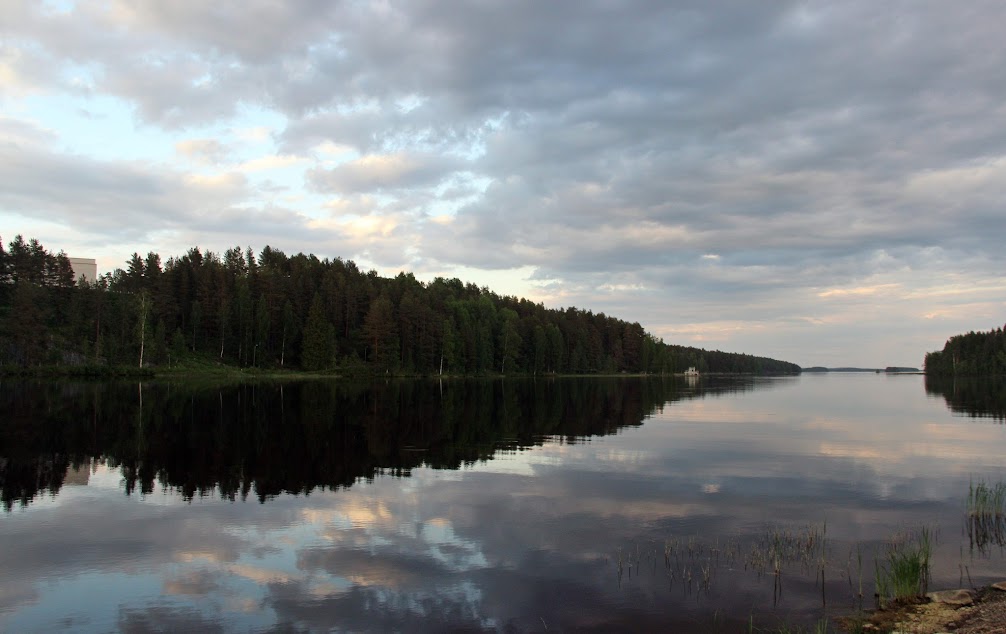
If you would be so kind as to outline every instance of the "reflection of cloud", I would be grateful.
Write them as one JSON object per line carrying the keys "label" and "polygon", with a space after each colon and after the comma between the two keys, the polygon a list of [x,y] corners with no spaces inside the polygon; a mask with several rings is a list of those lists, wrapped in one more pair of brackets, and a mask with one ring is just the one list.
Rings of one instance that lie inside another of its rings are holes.
{"label": "reflection of cloud", "polygon": [[261,584],[276,583],[288,583],[292,578],[286,573],[279,571],[243,564],[230,564],[224,567],[229,572],[236,575],[256,582]]}
{"label": "reflection of cloud", "polygon": [[819,448],[818,453],[824,456],[835,457],[848,457],[863,460],[874,461],[882,459],[886,459],[892,461],[898,461],[901,456],[893,456],[889,453],[887,448],[883,449],[871,447],[864,447],[858,444],[851,443],[847,444],[822,443]]}
{"label": "reflection of cloud", "polygon": [[162,593],[170,595],[192,595],[199,596],[211,594],[219,589],[218,574],[203,570],[191,570],[177,576],[165,579]]}
{"label": "reflection of cloud", "polygon": [[[665,629],[669,619],[705,617],[710,608],[732,610],[731,601],[751,601],[760,589],[729,578],[719,583],[740,585],[720,597],[676,600],[662,574],[634,576],[619,588],[610,557],[630,544],[657,550],[670,537],[751,535],[767,523],[805,524],[827,518],[828,537],[842,550],[847,536],[872,541],[894,524],[946,516],[947,500],[957,501],[968,472],[1001,468],[1002,427],[957,424],[939,401],[924,398],[920,379],[872,376],[807,377],[746,393],[669,403],[643,425],[585,442],[552,442],[511,456],[522,468],[511,474],[492,461],[449,472],[416,467],[409,478],[378,477],[338,491],[320,490],[308,496],[277,496],[263,505],[205,499],[191,504],[159,505],[103,490],[97,498],[76,501],[62,493],[55,507],[35,507],[0,524],[0,540],[20,546],[3,552],[4,573],[35,594],[18,593],[21,586],[0,585],[0,610],[17,611],[28,602],[57,596],[42,579],[71,579],[87,571],[101,581],[118,576],[132,582],[136,570],[164,574],[151,585],[178,602],[191,601],[197,608],[167,610],[143,588],[122,590],[123,628],[204,628],[247,616],[250,629],[441,630],[454,628],[531,630],[545,620],[551,629]],[[799,602],[803,590],[796,586],[786,600]],[[208,608],[202,597],[225,596]],[[640,616],[640,604],[653,611]]]}
{"label": "reflection of cloud", "polygon": [[233,612],[247,614],[254,614],[260,612],[262,608],[260,602],[254,599],[248,598],[230,597],[226,602],[225,606],[228,611]]}
{"label": "reflection of cloud", "polygon": [[204,551],[194,551],[187,550],[175,553],[175,559],[180,562],[186,563],[203,562],[222,563],[226,559],[222,559],[220,553]]}
{"label": "reflection of cloud", "polygon": [[341,512],[350,522],[355,527],[371,527],[375,525],[383,525],[393,520],[392,515],[386,503],[382,501],[375,501],[371,504],[358,502],[354,502],[341,508]]}

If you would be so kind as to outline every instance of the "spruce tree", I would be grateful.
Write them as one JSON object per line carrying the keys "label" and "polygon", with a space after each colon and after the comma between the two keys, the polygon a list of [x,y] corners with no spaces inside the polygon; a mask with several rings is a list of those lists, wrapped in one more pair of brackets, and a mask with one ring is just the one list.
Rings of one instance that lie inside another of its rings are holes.
{"label": "spruce tree", "polygon": [[305,370],[321,370],[331,367],[334,356],[334,335],[333,328],[324,315],[323,303],[319,294],[315,293],[303,330],[301,360]]}

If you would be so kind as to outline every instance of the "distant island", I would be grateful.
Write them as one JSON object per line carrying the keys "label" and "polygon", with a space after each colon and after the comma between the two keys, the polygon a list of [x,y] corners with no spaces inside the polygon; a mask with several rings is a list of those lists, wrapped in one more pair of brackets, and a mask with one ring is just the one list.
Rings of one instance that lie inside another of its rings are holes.
{"label": "distant island", "polygon": [[802,368],[802,373],[819,373],[834,372],[857,373],[917,373],[921,371],[917,368],[911,367],[892,366],[888,366],[882,369],[876,368],[840,367],[830,368],[819,366]]}
{"label": "distant island", "polygon": [[925,355],[925,371],[927,375],[940,376],[983,376],[1006,375],[1006,335],[1001,327],[987,332],[971,332],[950,337],[946,342],[942,350],[930,352]]}
{"label": "distant island", "polygon": [[390,279],[360,269],[350,260],[320,258],[301,253],[291,256],[266,245],[259,254],[236,246],[220,254],[194,248],[163,263],[158,253],[133,254],[124,268],[92,279],[77,280],[69,258],[18,235],[5,251],[0,242],[0,369],[8,373],[147,373],[224,367],[250,371],[332,373],[343,375],[417,376],[439,375],[674,374],[693,367],[701,373],[799,374],[799,365],[769,358],[669,344],[645,331],[640,324],[574,307],[555,309],[454,279],[439,278],[424,284],[405,271]]}

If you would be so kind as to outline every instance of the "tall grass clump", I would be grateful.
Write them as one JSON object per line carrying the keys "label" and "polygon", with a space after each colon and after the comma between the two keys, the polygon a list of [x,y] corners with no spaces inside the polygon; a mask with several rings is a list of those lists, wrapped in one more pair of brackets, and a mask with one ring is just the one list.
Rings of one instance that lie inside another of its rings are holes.
{"label": "tall grass clump", "polygon": [[1006,483],[1000,482],[990,485],[984,482],[975,483],[971,481],[967,498],[965,522],[970,544],[972,551],[976,548],[981,552],[985,552],[989,545],[993,544],[1002,547],[1006,542]]}
{"label": "tall grass clump", "polygon": [[932,550],[933,536],[930,530],[924,527],[917,533],[910,533],[896,537],[888,543],[885,556],[876,558],[876,592],[879,607],[885,607],[889,601],[910,601],[925,595],[930,578],[930,563]]}

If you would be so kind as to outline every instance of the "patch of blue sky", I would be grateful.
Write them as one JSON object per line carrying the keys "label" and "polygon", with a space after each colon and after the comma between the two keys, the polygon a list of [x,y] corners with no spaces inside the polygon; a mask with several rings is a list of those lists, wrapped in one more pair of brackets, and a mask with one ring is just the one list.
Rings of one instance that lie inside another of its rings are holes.
{"label": "patch of blue sky", "polygon": [[251,188],[257,191],[256,198],[284,207],[301,207],[305,205],[315,207],[323,204],[329,197],[316,194],[305,188],[305,170],[312,164],[308,160],[296,157],[267,155],[256,159],[250,159],[235,166],[237,170],[243,173]]}
{"label": "patch of blue sky", "polygon": [[66,14],[72,12],[78,3],[74,0],[41,0],[40,4],[43,12],[54,14]]}
{"label": "patch of blue sky", "polygon": [[510,111],[505,111],[497,116],[487,118],[482,124],[482,128],[474,141],[469,144],[460,152],[460,156],[470,161],[474,161],[485,156],[488,150],[486,138],[497,133],[506,125],[510,115]]}
{"label": "patch of blue sky", "polygon": [[86,96],[95,91],[95,78],[96,74],[100,74],[100,66],[96,63],[90,63],[84,64],[72,62],[63,62],[60,69],[59,75],[64,84],[71,92],[75,92],[79,96]]}
{"label": "patch of blue sky", "polygon": [[142,161],[163,162],[172,160],[175,154],[174,145],[176,139],[166,132],[154,127],[136,125],[132,106],[125,101],[115,97],[101,96],[28,96],[24,101],[24,112],[31,121],[46,129],[59,131],[55,149],[70,154],[80,154],[96,160],[113,161]]}
{"label": "patch of blue sky", "polygon": [[[262,150],[267,149],[271,152],[275,149],[275,135],[279,134],[289,123],[286,116],[278,112],[257,106],[240,104],[235,116],[226,120],[203,128],[200,133],[240,146],[237,156],[238,160],[249,160],[261,155]],[[187,137],[198,136],[190,132]]]}
{"label": "patch of blue sky", "polygon": [[425,104],[430,98],[421,95],[411,94],[404,97],[399,98],[395,100],[396,107],[401,113],[406,114]]}
{"label": "patch of blue sky", "polygon": [[[33,95],[24,99],[17,113],[44,129],[58,131],[56,149],[68,153],[85,155],[96,160],[119,161],[143,161],[173,163],[179,159],[175,144],[188,139],[213,139],[223,144],[230,153],[228,158],[239,164],[273,154],[275,147],[274,136],[286,126],[287,119],[281,114],[258,107],[242,106],[235,117],[201,126],[195,126],[178,131],[170,131],[137,121],[134,106],[119,97],[63,94],[58,96],[48,95]],[[86,83],[85,68],[68,71],[75,81]]]}

